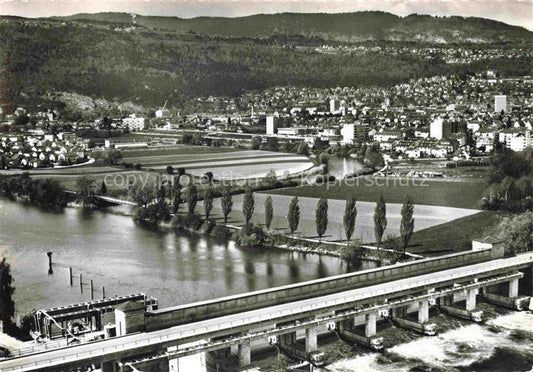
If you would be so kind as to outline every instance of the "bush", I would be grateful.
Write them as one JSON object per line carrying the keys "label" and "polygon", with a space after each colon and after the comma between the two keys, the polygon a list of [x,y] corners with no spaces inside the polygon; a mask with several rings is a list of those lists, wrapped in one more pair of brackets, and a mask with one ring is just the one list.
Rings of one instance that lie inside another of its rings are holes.
{"label": "bush", "polygon": [[194,230],[198,230],[202,227],[203,221],[199,215],[195,214],[191,214],[183,215],[177,214],[172,218],[171,225],[174,229],[186,228]]}
{"label": "bush", "polygon": [[263,229],[259,226],[252,223],[247,224],[241,230],[234,232],[232,236],[238,246],[242,248],[250,248],[265,247],[267,244],[267,235]]}
{"label": "bush", "polygon": [[225,226],[217,224],[215,224],[211,230],[211,235],[215,236],[217,238],[223,241],[227,241],[231,238],[232,234],[231,230]]}
{"label": "bush", "polygon": [[157,224],[162,221],[168,221],[170,218],[170,212],[169,208],[167,204],[163,202],[159,202],[157,203],[151,204],[145,207],[142,207],[136,210],[134,214],[134,218],[136,221],[151,224]]}
{"label": "bush", "polygon": [[193,135],[188,133],[184,134],[183,134],[181,142],[183,143],[181,144],[192,144],[193,140]]}

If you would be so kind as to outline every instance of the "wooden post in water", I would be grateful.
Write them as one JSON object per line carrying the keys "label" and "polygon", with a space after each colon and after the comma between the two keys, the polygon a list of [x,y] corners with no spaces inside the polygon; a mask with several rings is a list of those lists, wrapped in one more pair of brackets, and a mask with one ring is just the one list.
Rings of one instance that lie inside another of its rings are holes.
{"label": "wooden post in water", "polygon": [[80,272],[79,278],[80,288],[80,292],[83,293],[83,286],[82,279],[82,275]]}
{"label": "wooden post in water", "polygon": [[52,263],[52,252],[47,252],[47,253],[49,260],[49,267],[48,274],[53,274]]}
{"label": "wooden post in water", "polygon": [[102,287],[102,299],[105,299],[105,287]]}
{"label": "wooden post in water", "polygon": [[72,267],[69,267],[69,281],[71,288],[73,285],[73,280]]}
{"label": "wooden post in water", "polygon": [[94,292],[93,281],[91,278],[90,282],[91,298],[91,300],[94,300]]}

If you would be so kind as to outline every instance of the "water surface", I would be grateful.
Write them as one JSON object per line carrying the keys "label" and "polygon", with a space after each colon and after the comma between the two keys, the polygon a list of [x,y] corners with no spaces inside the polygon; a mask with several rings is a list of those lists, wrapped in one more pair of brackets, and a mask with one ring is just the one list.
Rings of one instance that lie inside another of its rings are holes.
{"label": "water surface", "polygon": [[[93,279],[96,300],[102,297],[101,288],[105,286],[106,296],[123,295],[138,292],[144,292],[159,299],[162,306],[170,306],[314,279],[346,272],[346,266],[340,259],[275,250],[264,251],[239,249],[232,243],[218,242],[214,239],[141,227],[133,222],[130,216],[98,211],[87,212],[74,208],[66,208],[63,213],[46,212],[24,204],[0,199],[0,256],[5,256],[11,265],[16,289],[14,298],[18,312],[90,300],[89,282]],[[53,275],[48,274],[48,259],[46,254],[53,251]],[[74,285],[70,288],[68,276],[68,267],[73,269]],[[80,294],[79,279],[81,273],[85,291]]]}

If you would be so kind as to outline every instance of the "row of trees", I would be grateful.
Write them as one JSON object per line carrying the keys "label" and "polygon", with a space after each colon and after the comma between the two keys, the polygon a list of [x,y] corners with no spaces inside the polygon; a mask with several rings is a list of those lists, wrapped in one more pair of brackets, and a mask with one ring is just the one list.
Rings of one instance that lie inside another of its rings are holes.
{"label": "row of trees", "polygon": [[[406,249],[414,233],[414,205],[412,197],[407,196],[401,210],[401,220],[400,229],[401,243],[404,256]],[[374,215],[374,229],[376,242],[378,250],[382,242],[384,233],[387,227],[386,206],[383,196],[380,196],[376,204]],[[352,196],[346,202],[343,218],[343,225],[348,246],[355,231],[355,227],[357,216],[356,196]],[[316,233],[321,241],[327,230],[328,224],[328,199],[323,197],[318,200],[315,212]],[[301,215],[298,196],[294,196],[289,205],[287,217],[290,234],[293,235],[298,228]],[[245,221],[245,226],[249,226],[253,213],[255,204],[252,191],[248,190],[244,195],[242,208]],[[265,226],[270,229],[274,214],[272,197],[268,196],[265,201],[264,213],[265,217]]]}
{"label": "row of trees", "polygon": [[50,179],[32,179],[27,172],[17,176],[0,176],[0,195],[8,197],[19,197],[29,201],[29,202],[42,208],[52,209],[65,207],[68,201],[68,197],[63,191],[61,186],[56,180]]}
{"label": "row of trees", "polygon": [[[136,185],[130,189],[130,195],[140,208],[136,218],[141,221],[148,222],[156,222],[170,219],[170,213],[178,214],[182,202],[187,202],[187,213],[185,219],[180,222],[189,227],[198,228],[201,223],[200,217],[196,215],[196,208],[200,197],[198,187],[193,184],[189,185],[182,194],[181,185],[177,181],[173,187],[154,187],[150,185]],[[402,246],[404,254],[414,231],[414,206],[412,198],[408,196],[402,207],[400,231]],[[243,235],[249,235],[257,232],[258,227],[253,225],[251,221],[255,210],[255,201],[252,189],[247,189],[243,196],[242,207],[242,213],[244,221]],[[381,195],[376,204],[374,215],[374,230],[378,250],[382,243],[384,233],[387,227],[386,204]],[[343,225],[348,246],[355,231],[357,215],[356,197],[352,196],[346,202],[343,220]],[[315,212],[316,233],[321,241],[328,228],[328,199],[323,197],[318,200]],[[288,226],[291,236],[295,233],[300,225],[301,211],[298,197],[294,196],[290,202],[287,217]],[[211,222],[211,213],[214,206],[215,193],[209,184],[205,189],[203,195],[203,210],[206,222]],[[230,188],[224,188],[220,200],[220,205],[225,225],[227,224],[229,215],[233,209],[233,202]],[[267,229],[271,228],[274,215],[274,209],[272,197],[268,196],[265,201],[264,210],[264,223]],[[171,205],[167,204],[166,199],[173,201]]]}

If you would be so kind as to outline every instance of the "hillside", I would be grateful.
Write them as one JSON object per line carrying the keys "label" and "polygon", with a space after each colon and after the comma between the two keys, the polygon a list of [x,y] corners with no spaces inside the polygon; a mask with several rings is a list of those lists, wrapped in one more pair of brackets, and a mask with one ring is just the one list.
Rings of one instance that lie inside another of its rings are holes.
{"label": "hillside", "polygon": [[[116,103],[148,108],[160,106],[167,99],[169,105],[182,109],[196,97],[214,95],[238,96],[244,91],[262,89],[274,86],[307,86],[311,87],[391,85],[413,78],[443,74],[466,73],[495,69],[505,75],[528,74],[531,68],[530,60],[525,57],[511,59],[504,57],[476,61],[469,64],[448,64],[438,57],[427,58],[409,53],[385,54],[369,48],[382,42],[367,41],[367,51],[363,53],[319,53],[314,48],[325,43],[337,43],[324,39],[332,35],[325,31],[323,16],[347,22],[331,22],[331,29],[347,38],[377,37],[380,29],[397,27],[395,32],[383,31],[383,35],[393,35],[398,39],[430,27],[435,22],[450,22],[454,20],[417,16],[401,18],[389,14],[376,12],[334,15],[263,15],[234,19],[216,18],[200,18],[189,20],[158,17],[136,17],[136,27],[131,27],[132,15],[112,13],[74,16],[67,19],[28,19],[17,17],[0,17],[0,103],[8,112],[21,104],[31,110],[42,104],[49,108],[56,92],[73,93],[72,97],[85,96],[84,102],[93,99],[105,99],[107,104],[81,104],[76,116],[83,116],[91,110]],[[482,25],[492,25],[488,34],[510,35],[525,35],[521,42],[530,37],[531,33],[522,29],[490,21],[469,19],[457,21],[465,24],[452,32],[459,33],[479,23],[472,37],[482,32]],[[507,48],[508,44],[499,43],[473,47]],[[321,26],[314,26],[314,31],[302,31],[311,27],[314,17]],[[354,17],[363,19],[347,31]],[[390,43],[397,46],[408,45],[402,41]],[[281,35],[282,30],[300,34]],[[262,25],[252,32],[254,22]],[[220,21],[228,26],[214,26]]]}
{"label": "hillside", "polygon": [[301,35],[307,37],[319,37],[327,40],[346,41],[385,40],[398,41],[416,41],[449,43],[460,42],[513,42],[533,40],[533,33],[523,28],[492,20],[470,17],[436,17],[413,14],[406,17],[400,17],[386,12],[358,12],[354,13],[326,14],[319,13],[315,14],[287,13],[268,15],[263,14],[236,18],[210,17],[200,17],[189,19],[174,17],[164,17],[146,16],[118,13],[79,14],[67,17],[59,17],[58,19],[77,21],[91,21],[133,24],[153,29],[168,30],[183,33],[229,37],[243,37],[262,38],[274,35]]}

